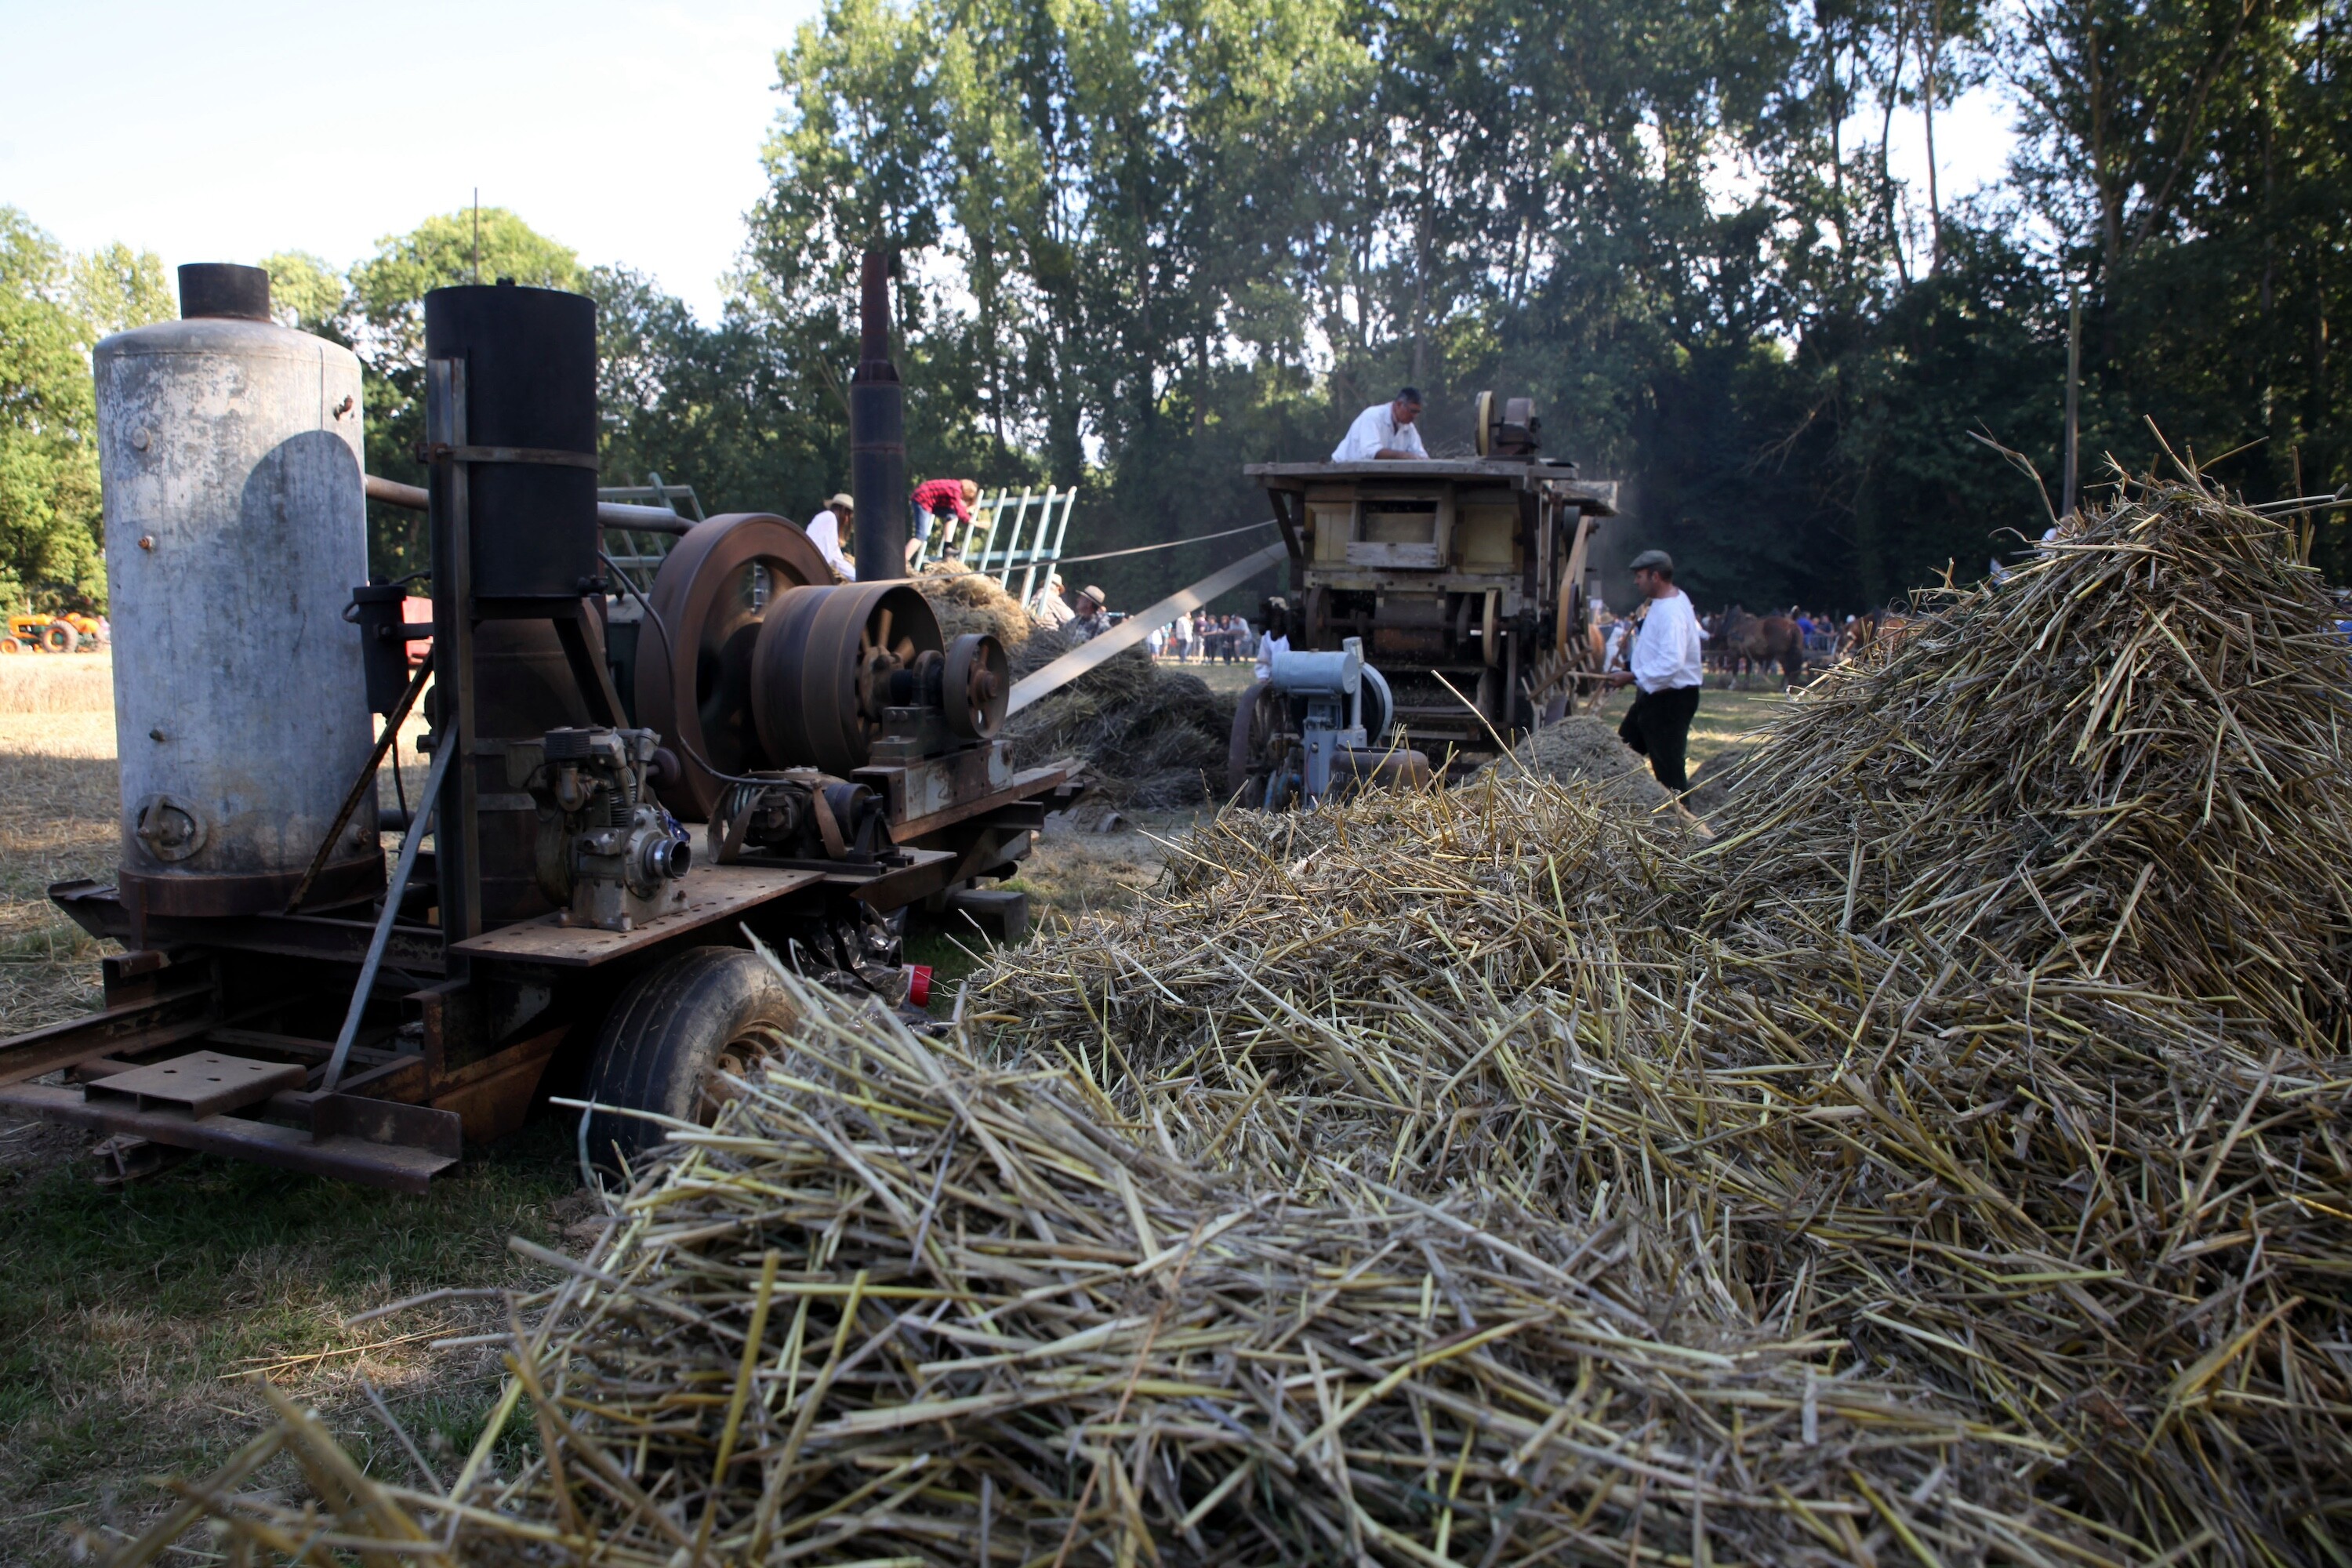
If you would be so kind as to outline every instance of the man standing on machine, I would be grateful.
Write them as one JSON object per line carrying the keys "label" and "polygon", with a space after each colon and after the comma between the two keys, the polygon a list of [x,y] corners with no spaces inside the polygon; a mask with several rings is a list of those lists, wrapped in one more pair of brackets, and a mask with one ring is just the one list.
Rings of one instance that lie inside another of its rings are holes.
{"label": "man standing on machine", "polygon": [[1703,638],[1690,599],[1673,584],[1673,560],[1664,551],[1650,550],[1639,554],[1632,563],[1635,584],[1649,602],[1630,655],[1630,670],[1611,675],[1606,682],[1612,689],[1634,683],[1639,690],[1619,730],[1619,737],[1631,748],[1649,758],[1657,781],[1679,795],[1689,788],[1685,770],[1688,731],[1696,713],[1703,679]]}

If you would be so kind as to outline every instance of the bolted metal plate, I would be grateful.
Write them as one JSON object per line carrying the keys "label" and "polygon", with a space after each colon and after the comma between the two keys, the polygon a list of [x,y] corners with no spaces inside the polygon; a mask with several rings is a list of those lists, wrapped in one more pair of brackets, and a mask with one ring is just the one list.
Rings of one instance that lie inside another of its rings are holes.
{"label": "bolted metal plate", "polygon": [[263,1101],[278,1090],[302,1088],[307,1070],[299,1064],[263,1061],[201,1051],[92,1081],[83,1087],[86,1101],[129,1101],[139,1110],[178,1107],[199,1118]]}

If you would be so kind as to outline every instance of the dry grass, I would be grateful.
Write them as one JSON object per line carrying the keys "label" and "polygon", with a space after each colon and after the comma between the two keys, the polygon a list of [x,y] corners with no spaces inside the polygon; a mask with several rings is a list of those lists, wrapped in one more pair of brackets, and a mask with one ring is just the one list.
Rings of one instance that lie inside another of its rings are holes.
{"label": "dry grass", "polygon": [[[56,910],[45,894],[50,883],[78,878],[110,880],[119,843],[119,790],[109,655],[0,659],[0,1035],[14,1034],[90,1010],[100,1002],[99,960],[110,946],[89,937]],[[425,725],[420,715],[403,729],[402,774],[413,803],[426,771],[415,748]],[[394,801],[388,777],[379,790],[384,805]]]}
{"label": "dry grass", "polygon": [[66,656],[37,655],[0,658],[0,714],[112,712],[112,656],[108,650],[92,654]]}
{"label": "dry grass", "polygon": [[[1073,755],[1083,761],[1095,786],[1079,811],[1089,817],[1107,806],[1158,811],[1223,799],[1234,710],[1232,700],[1213,692],[1199,675],[1173,662],[1155,662],[1139,649],[1130,647],[1013,716],[1005,728],[1017,766],[1031,766]],[[1040,668],[1067,647],[1058,635],[1040,632],[1013,660],[1016,674]]]}
{"label": "dry grass", "polygon": [[1523,738],[1507,757],[1497,757],[1481,765],[1476,776],[1497,773],[1508,776],[1526,771],[1563,783],[1580,781],[1591,784],[1610,802],[1629,810],[1649,813],[1665,805],[1672,794],[1656,781],[1645,758],[1622,743],[1611,722],[1589,714],[1571,714]]}
{"label": "dry grass", "polygon": [[686,1129],[619,1206],[619,1231],[558,1289],[518,1303],[511,1398],[542,1439],[522,1473],[395,1490],[337,1469],[336,1447],[291,1418],[260,1441],[300,1450],[323,1513],[270,1493],[192,1501],[251,1548],[293,1555],[289,1529],[415,1541],[408,1560],[445,1560],[425,1523],[473,1559],[585,1553],[616,1563],[772,1557],[1017,1562],[2342,1563],[2352,1555],[2352,1163],[2341,1131],[2352,1108],[2352,696],[2316,584],[2273,524],[2179,486],[2155,488],[2004,585],[1951,598],[1886,662],[1846,670],[1790,710],[1756,761],[1740,830],[1698,847],[1573,785],[1496,776],[1454,793],[1377,794],[1307,816],[1222,816],[1190,839],[1146,900],[998,956],[939,1042],[913,1039],[888,1016],[809,995],[792,1047],[709,1132]]}
{"label": "dry grass", "polygon": [[1010,654],[1018,651],[1030,637],[1034,623],[1020,603],[992,577],[937,563],[911,582],[931,604],[947,641],[968,633],[988,633],[995,635]]}
{"label": "dry grass", "polygon": [[89,1010],[99,1000],[98,960],[104,948],[57,911],[45,894],[50,883],[79,877],[105,878],[111,872],[118,843],[117,795],[111,700],[102,711],[0,712],[0,1033],[12,1034]]}

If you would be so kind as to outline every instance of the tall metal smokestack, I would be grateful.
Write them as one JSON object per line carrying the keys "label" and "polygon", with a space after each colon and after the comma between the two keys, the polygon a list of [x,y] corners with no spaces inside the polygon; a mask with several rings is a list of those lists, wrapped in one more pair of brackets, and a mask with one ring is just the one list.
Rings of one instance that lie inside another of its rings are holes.
{"label": "tall metal smokestack", "polygon": [[887,252],[864,252],[861,280],[861,356],[849,390],[851,445],[851,492],[855,506],[855,554],[859,582],[903,578],[908,530],[903,392],[888,347],[889,314]]}

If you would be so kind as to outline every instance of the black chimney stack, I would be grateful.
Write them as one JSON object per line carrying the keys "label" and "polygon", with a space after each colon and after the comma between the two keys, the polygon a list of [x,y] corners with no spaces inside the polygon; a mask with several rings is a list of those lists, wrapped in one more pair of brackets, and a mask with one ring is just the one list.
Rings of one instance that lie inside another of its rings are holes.
{"label": "black chimney stack", "polygon": [[268,321],[271,320],[269,274],[262,268],[226,263],[190,263],[177,268],[183,319],[220,318]]}
{"label": "black chimney stack", "polygon": [[854,504],[856,577],[862,583],[905,577],[908,494],[906,478],[903,391],[888,350],[889,308],[887,252],[864,252],[861,279],[861,357],[849,390],[851,445],[851,492]]}

